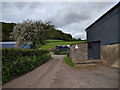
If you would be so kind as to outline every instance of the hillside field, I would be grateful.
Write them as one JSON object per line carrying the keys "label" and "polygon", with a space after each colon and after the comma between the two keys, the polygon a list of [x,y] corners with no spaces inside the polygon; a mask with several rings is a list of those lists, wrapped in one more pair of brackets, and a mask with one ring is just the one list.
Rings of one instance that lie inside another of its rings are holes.
{"label": "hillside field", "polygon": [[[48,43],[40,48],[42,50],[47,50],[53,48],[55,48],[56,45],[69,45],[77,43],[85,42],[87,41],[63,41],[59,40],[61,41],[57,40],[50,40],[48,41],[52,41]],[[54,42],[53,43],[53,41],[54,41]]]}

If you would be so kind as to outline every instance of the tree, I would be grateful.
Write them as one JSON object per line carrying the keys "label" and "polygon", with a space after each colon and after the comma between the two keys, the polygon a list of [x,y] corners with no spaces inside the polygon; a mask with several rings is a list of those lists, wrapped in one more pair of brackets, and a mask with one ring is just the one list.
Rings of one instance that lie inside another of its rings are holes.
{"label": "tree", "polygon": [[18,43],[17,42],[17,46],[20,46],[27,42],[32,42],[32,48],[36,48],[36,45],[39,44],[43,45],[45,43],[45,39],[51,35],[51,30],[54,29],[54,25],[50,22],[37,21],[27,20],[25,21],[24,21],[20,23],[18,23],[14,26],[13,31],[11,34],[11,38],[15,39]]}
{"label": "tree", "polygon": [[78,41],[81,41],[81,38],[78,38]]}
{"label": "tree", "polygon": [[72,40],[72,36],[69,34],[65,33],[60,30],[56,29],[53,29],[52,32],[51,39],[57,39],[61,40],[70,41]]}
{"label": "tree", "polygon": [[[15,25],[15,23],[10,23],[0,22],[1,25],[2,23],[1,31],[2,29],[2,41],[11,41],[10,36],[11,31],[12,33],[13,28]],[[12,39],[12,41],[13,41],[13,40]]]}

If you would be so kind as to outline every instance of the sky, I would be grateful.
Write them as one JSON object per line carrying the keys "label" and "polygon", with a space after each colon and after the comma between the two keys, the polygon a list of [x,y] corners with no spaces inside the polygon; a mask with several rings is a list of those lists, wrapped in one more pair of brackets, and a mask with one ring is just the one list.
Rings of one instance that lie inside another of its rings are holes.
{"label": "sky", "polygon": [[57,29],[62,30],[63,32],[71,34],[74,38],[77,38],[86,39],[86,36],[85,29],[101,16],[116,4],[118,2],[2,2],[2,22],[13,22],[17,23],[27,19],[38,20],[49,21],[53,23]]}

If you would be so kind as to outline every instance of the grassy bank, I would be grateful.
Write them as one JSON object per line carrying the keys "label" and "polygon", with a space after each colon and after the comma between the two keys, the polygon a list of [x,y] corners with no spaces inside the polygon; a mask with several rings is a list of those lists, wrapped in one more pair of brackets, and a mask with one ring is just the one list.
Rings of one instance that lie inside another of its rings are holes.
{"label": "grassy bank", "polygon": [[67,65],[71,66],[75,66],[74,65],[71,59],[67,56],[64,57],[64,61]]}
{"label": "grassy bank", "polygon": [[52,41],[49,43],[48,43],[40,48],[42,50],[47,50],[53,48],[55,48],[56,45],[70,45],[76,43],[87,42],[85,41],[58,41],[60,40],[56,41],[52,42]]}
{"label": "grassy bank", "polygon": [[49,43],[56,42],[61,42],[65,40],[59,40],[55,39],[57,40],[53,39],[54,40],[50,39],[47,39],[49,40],[45,40]]}
{"label": "grassy bank", "polygon": [[41,50],[27,49],[2,49],[2,67],[3,65],[2,70],[2,82],[3,84],[9,81],[14,78],[24,74],[32,70],[41,65],[49,60],[50,60],[51,57],[48,51]]}

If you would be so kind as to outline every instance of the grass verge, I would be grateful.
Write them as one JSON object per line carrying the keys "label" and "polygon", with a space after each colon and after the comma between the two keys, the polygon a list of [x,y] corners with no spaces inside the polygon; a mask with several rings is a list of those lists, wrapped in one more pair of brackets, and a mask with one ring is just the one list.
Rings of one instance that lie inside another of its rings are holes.
{"label": "grass verge", "polygon": [[74,65],[71,59],[67,56],[64,57],[64,61],[67,65],[71,66],[75,66]]}

